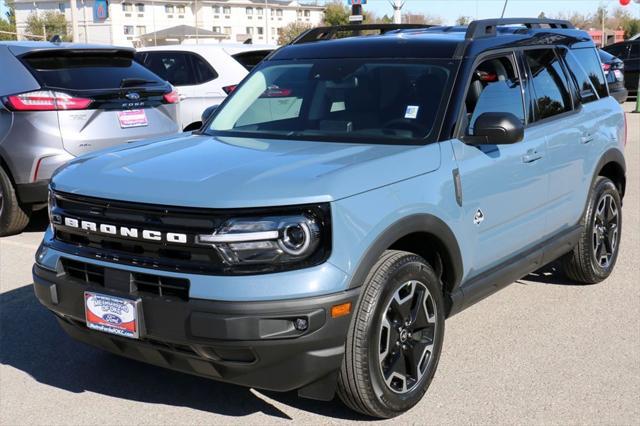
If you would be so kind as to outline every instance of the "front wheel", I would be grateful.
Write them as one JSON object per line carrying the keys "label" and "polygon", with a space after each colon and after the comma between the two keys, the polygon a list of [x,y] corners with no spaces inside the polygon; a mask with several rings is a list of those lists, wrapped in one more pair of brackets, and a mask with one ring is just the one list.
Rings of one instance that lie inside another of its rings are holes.
{"label": "front wheel", "polygon": [[580,240],[575,248],[561,259],[562,266],[565,273],[569,278],[579,283],[590,284],[599,282],[607,278],[614,268],[619,251],[622,222],[622,212],[620,195],[615,185],[610,179],[603,177],[598,177],[591,191],[587,209],[581,222],[582,230]]}
{"label": "front wheel", "polygon": [[418,403],[431,383],[437,367],[444,337],[444,305],[441,282],[429,264],[419,256],[403,251],[386,251],[374,266],[363,287],[362,294],[348,333],[345,356],[338,378],[338,393],[343,402],[352,409],[374,417],[389,418],[403,413]]}

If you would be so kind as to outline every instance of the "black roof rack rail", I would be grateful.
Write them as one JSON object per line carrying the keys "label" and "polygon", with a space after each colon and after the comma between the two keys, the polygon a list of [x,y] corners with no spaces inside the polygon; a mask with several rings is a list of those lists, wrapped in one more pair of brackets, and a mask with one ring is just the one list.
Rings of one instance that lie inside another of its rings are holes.
{"label": "black roof rack rail", "polygon": [[418,24],[363,24],[359,25],[351,24],[349,25],[329,26],[312,28],[303,33],[293,40],[290,44],[299,44],[318,41],[330,40],[334,38],[337,33],[350,32],[357,36],[362,31],[379,31],[381,35],[391,31],[423,29],[434,27],[434,25]]}
{"label": "black roof rack rail", "polygon": [[531,29],[543,28],[547,27],[551,29],[573,29],[575,28],[571,22],[564,20],[529,18],[502,18],[498,19],[488,19],[472,21],[468,26],[465,37],[467,39],[473,39],[496,36],[498,26],[521,25]]}

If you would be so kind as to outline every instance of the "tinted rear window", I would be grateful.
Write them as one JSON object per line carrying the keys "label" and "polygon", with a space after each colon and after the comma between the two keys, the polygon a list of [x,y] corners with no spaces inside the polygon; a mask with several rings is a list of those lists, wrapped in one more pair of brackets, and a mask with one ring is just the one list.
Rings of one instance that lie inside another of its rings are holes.
{"label": "tinted rear window", "polygon": [[219,74],[203,58],[196,54],[188,52],[170,51],[150,51],[148,52],[141,52],[136,54],[136,60],[165,80],[169,81],[173,86],[189,86],[202,84],[217,78]]}
{"label": "tinted rear window", "polygon": [[[22,58],[36,78],[45,87],[79,91],[84,90],[95,90],[120,88],[123,82],[128,81],[137,85],[165,85],[164,81],[143,66],[134,61],[132,57],[115,54],[111,51],[103,53],[99,52],[62,53],[58,52],[40,52]],[[133,85],[127,83],[128,88]]]}
{"label": "tinted rear window", "polygon": [[587,74],[598,94],[601,98],[609,96],[608,90],[602,67],[602,64],[599,57],[593,48],[585,48],[581,49],[574,49],[571,51]]}
{"label": "tinted rear window", "polygon": [[256,51],[242,52],[231,56],[242,65],[248,70],[251,70],[263,60],[271,51],[269,50],[264,50],[260,51]]}

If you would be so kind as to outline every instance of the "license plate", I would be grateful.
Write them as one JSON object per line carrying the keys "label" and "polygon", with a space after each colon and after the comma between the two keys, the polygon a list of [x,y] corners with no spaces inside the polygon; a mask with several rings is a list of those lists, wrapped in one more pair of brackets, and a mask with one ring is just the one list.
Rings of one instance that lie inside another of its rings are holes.
{"label": "license plate", "polygon": [[134,110],[118,111],[117,113],[120,126],[124,129],[125,128],[143,127],[148,125],[148,122],[145,110],[143,109]]}
{"label": "license plate", "polygon": [[141,300],[133,300],[116,297],[90,292],[84,293],[86,323],[88,328],[121,336],[137,339],[139,335],[138,306]]}

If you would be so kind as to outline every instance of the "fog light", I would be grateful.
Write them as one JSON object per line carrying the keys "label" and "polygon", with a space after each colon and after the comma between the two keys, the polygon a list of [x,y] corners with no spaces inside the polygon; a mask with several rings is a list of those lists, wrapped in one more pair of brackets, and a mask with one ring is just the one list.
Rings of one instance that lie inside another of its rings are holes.
{"label": "fog light", "polygon": [[295,320],[294,325],[297,331],[303,331],[307,330],[308,326],[308,322],[306,319],[302,318],[299,318]]}

